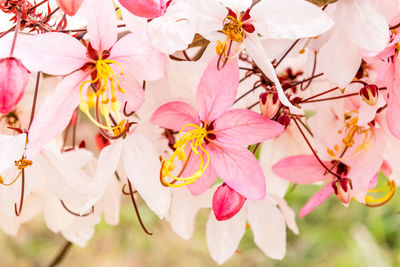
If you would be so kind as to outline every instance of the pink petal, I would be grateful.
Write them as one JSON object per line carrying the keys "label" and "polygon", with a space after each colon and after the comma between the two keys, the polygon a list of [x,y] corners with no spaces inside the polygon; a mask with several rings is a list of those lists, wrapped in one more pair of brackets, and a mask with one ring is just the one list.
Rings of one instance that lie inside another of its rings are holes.
{"label": "pink petal", "polygon": [[396,138],[400,140],[400,115],[399,117],[400,111],[400,78],[398,75],[400,68],[400,60],[396,57],[393,69],[389,69],[389,70],[393,76],[388,75],[388,77],[393,79],[387,81],[388,85],[387,87],[389,92],[389,98],[388,105],[386,113],[387,124],[390,131]]}
{"label": "pink petal", "polygon": [[147,18],[155,18],[160,16],[164,14],[166,10],[166,1],[164,0],[119,0],[119,1],[123,7],[124,6],[128,11],[137,16]]}
{"label": "pink petal", "polygon": [[21,63],[18,59],[10,57],[12,58],[6,58],[0,59],[0,113],[7,114],[13,110],[17,105],[21,99],[24,94],[27,85],[29,80],[29,74],[27,70]]}
{"label": "pink petal", "polygon": [[[111,58],[121,64],[125,71],[131,71],[139,81],[142,80],[157,80],[161,78],[165,75],[167,61],[165,56],[160,52],[151,46],[149,37],[147,33],[141,32],[142,33],[129,34],[120,39],[113,47],[111,51]],[[134,44],[134,48],[133,50],[132,44]]]}
{"label": "pink petal", "polygon": [[156,110],[153,114],[151,118],[151,122],[161,127],[177,131],[180,131],[184,125],[194,123],[192,124],[200,125],[200,121],[197,116],[197,113],[193,107],[183,102],[175,101],[163,105]]}
{"label": "pink petal", "polygon": [[57,0],[57,3],[64,13],[70,16],[74,16],[80,7],[83,1],[84,0]]}
{"label": "pink petal", "polygon": [[128,72],[129,73],[125,73],[125,77],[124,80],[120,83],[121,87],[126,91],[122,93],[117,90],[116,91],[116,96],[120,102],[121,103],[121,107],[123,108],[125,104],[126,101],[127,105],[127,111],[130,112],[136,111],[141,107],[144,102],[145,99],[144,92],[142,85],[137,81],[135,77]]}
{"label": "pink petal", "polygon": [[[209,165],[206,170],[200,178],[194,183],[187,186],[192,195],[196,196],[201,194],[211,187],[213,183],[214,183],[218,176],[218,175],[212,165]],[[193,174],[199,169],[200,163],[200,158],[192,154],[192,155],[183,174],[184,178]],[[190,149],[189,145],[187,148],[186,155],[188,155],[190,150]],[[203,158],[206,158],[205,154],[200,150],[201,155],[202,154]]]}
{"label": "pink petal", "polygon": [[[322,181],[331,178],[331,174],[324,175],[325,170],[313,155],[299,155],[285,158],[279,161],[279,162],[272,166],[272,171],[277,175],[282,178],[294,183],[299,184],[310,184],[314,183],[318,181]],[[328,160],[323,163],[328,167],[333,166]]]}
{"label": "pink petal", "polygon": [[15,56],[21,59],[22,62],[29,71],[36,72],[41,71],[53,75],[67,75],[83,66],[87,62],[86,49],[78,40],[66,34],[62,33],[52,32],[48,33],[30,36],[31,35],[20,35],[16,44],[15,52]]}
{"label": "pink petal", "polygon": [[321,190],[311,197],[307,203],[303,207],[300,211],[299,215],[302,217],[306,216],[309,213],[315,208],[323,203],[328,197],[334,193],[334,189],[332,187],[332,182],[326,184]]}
{"label": "pink petal", "polygon": [[87,73],[80,71],[78,71],[64,78],[57,86],[54,92],[45,99],[40,108],[36,114],[29,131],[29,141],[27,149],[27,155],[32,158],[37,153],[38,153],[45,144],[58,135],[66,128],[71,118],[74,111],[77,107],[80,101],[79,92],[79,88],[81,84],[87,77]]}
{"label": "pink petal", "polygon": [[234,216],[241,210],[243,206],[247,199],[241,195],[224,183],[218,187],[213,196],[212,208],[215,216],[218,221],[229,220]]}
{"label": "pink petal", "polygon": [[237,93],[237,89],[239,85],[239,69],[237,60],[235,59],[228,62],[222,70],[218,70],[217,67],[218,57],[216,57],[208,66],[201,79],[197,91],[197,100],[199,111],[199,116],[202,121],[207,122],[205,121],[211,122],[217,118],[231,107],[236,98]]}
{"label": "pink petal", "polygon": [[264,199],[266,192],[266,182],[260,164],[251,152],[245,148],[241,147],[235,147],[225,146],[224,144],[215,142],[206,146],[210,156],[210,162],[217,172],[220,178],[233,189],[245,197],[251,200],[255,200]]}
{"label": "pink petal", "polygon": [[218,141],[233,145],[248,145],[258,143],[278,136],[284,131],[284,127],[279,123],[270,120],[252,111],[244,109],[235,109],[225,113],[215,121],[214,127]]}
{"label": "pink petal", "polygon": [[106,0],[85,0],[81,8],[82,12],[88,20],[88,27],[87,25],[89,39],[91,44],[93,48],[99,51],[109,50],[113,46],[117,40],[117,23],[118,23],[114,6],[112,1]]}

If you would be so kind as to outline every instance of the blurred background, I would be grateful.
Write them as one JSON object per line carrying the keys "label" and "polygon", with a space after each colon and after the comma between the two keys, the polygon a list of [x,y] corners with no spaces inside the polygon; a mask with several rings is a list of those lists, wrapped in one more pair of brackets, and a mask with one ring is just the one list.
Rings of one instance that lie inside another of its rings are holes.
{"label": "blurred background", "polygon": [[[336,198],[332,197],[304,219],[296,218],[301,234],[297,236],[288,230],[288,241],[286,257],[282,261],[270,260],[254,245],[251,229],[248,229],[235,255],[222,266],[366,266],[400,266],[400,229],[399,194],[395,195],[389,203],[380,208],[368,208],[354,201],[346,209]],[[165,266],[184,266],[219,266],[210,258],[205,239],[205,226],[209,211],[203,209],[197,218],[195,234],[189,241],[183,240],[172,231],[168,223],[160,220],[141,202],[140,209],[145,225],[154,233],[150,237],[142,231],[130,202],[125,198],[121,213],[121,221],[119,226],[109,226],[103,222],[97,226],[95,235],[85,248],[72,246],[59,266]],[[19,234],[14,238],[0,232],[0,266],[48,266],[67,242],[61,236],[53,233],[46,228],[42,219],[40,215],[36,219],[21,227]],[[297,213],[312,194],[319,190],[319,186],[298,186],[285,197],[289,204]]]}

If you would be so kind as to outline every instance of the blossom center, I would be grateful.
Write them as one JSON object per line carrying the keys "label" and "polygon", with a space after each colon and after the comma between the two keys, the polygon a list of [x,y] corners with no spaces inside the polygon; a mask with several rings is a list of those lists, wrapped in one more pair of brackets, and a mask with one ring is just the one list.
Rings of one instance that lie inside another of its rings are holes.
{"label": "blossom center", "polygon": [[[121,82],[124,78],[124,72],[122,66],[117,62],[108,58],[108,56],[103,57],[102,53],[97,58],[88,63],[91,74],[92,80],[87,80],[82,83],[80,87],[80,108],[96,126],[102,129],[110,131],[115,137],[124,131],[126,121],[121,119],[120,111],[121,105],[116,97],[116,92],[125,93],[125,91],[121,86]],[[88,91],[86,99],[83,95],[84,86],[90,84],[94,92]],[[96,119],[92,116],[89,110],[95,105],[96,113]],[[111,123],[111,111],[115,114],[116,118],[113,127]],[[105,122],[105,126],[99,118],[98,114],[99,112]],[[120,70],[117,75],[116,70]]]}
{"label": "blossom center", "polygon": [[[203,175],[209,164],[210,160],[208,152],[204,148],[203,146],[206,141],[207,137],[210,133],[205,123],[203,127],[193,124],[184,125],[178,134],[178,139],[174,146],[175,150],[172,156],[167,160],[162,162],[162,166],[160,172],[160,179],[162,184],[166,186],[179,187],[194,183],[199,178]],[[197,170],[192,175],[185,177],[181,177],[187,166],[188,162],[192,156],[197,156],[199,159],[199,165]],[[180,172],[177,176],[172,175],[170,172],[175,169],[175,163],[174,161],[176,157],[184,164]],[[166,176],[172,179],[170,182],[166,180]],[[182,182],[177,185],[176,182]]]}

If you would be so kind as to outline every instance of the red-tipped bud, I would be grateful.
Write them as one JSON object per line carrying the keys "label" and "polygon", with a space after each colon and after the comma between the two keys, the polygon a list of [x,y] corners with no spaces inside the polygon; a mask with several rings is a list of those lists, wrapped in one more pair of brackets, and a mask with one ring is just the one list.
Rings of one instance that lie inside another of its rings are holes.
{"label": "red-tipped bud", "polygon": [[64,13],[70,16],[74,16],[80,7],[83,1],[84,0],[57,0],[57,3],[58,5]]}
{"label": "red-tipped bud", "polygon": [[218,187],[214,194],[212,203],[213,211],[217,220],[219,221],[228,220],[234,216],[240,211],[244,204],[247,199],[241,195],[224,183]]}
{"label": "red-tipped bud", "polygon": [[261,94],[260,93],[259,99],[260,97],[260,106],[261,114],[266,117],[270,119],[271,119],[275,116],[279,109],[281,104],[278,96],[277,92],[265,92]]}
{"label": "red-tipped bud", "polygon": [[29,80],[29,72],[18,59],[12,57],[0,59],[0,113],[7,114],[14,109],[21,99],[24,93],[26,87]]}
{"label": "red-tipped bud", "polygon": [[166,0],[119,0],[122,6],[123,6],[131,13],[137,16],[145,18],[156,18],[161,16],[165,13],[167,6]]}
{"label": "red-tipped bud", "polygon": [[367,103],[368,105],[373,106],[377,103],[379,90],[377,86],[373,84],[369,84],[371,85],[367,85],[360,89],[360,96],[362,97],[363,101]]}
{"label": "red-tipped bud", "polygon": [[288,110],[284,110],[283,114],[282,114],[279,116],[277,121],[286,128],[287,128],[287,127],[290,123],[291,119],[288,113],[289,113]]}
{"label": "red-tipped bud", "polygon": [[352,193],[353,189],[351,180],[348,178],[343,178],[339,180],[338,180],[334,183],[332,185],[333,188],[337,197],[342,203],[347,204],[349,203],[352,197]]}

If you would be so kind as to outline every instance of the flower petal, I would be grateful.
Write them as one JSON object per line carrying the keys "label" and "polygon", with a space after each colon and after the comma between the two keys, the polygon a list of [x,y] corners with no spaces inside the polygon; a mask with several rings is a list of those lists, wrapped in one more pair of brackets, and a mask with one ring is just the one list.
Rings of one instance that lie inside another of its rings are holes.
{"label": "flower petal", "polygon": [[390,131],[396,138],[400,140],[400,119],[399,115],[400,109],[400,79],[399,75],[400,67],[400,59],[397,57],[395,57],[395,61],[393,67],[388,71],[387,76],[387,86],[389,93],[389,99],[386,114],[387,125]]}
{"label": "flower petal", "polygon": [[71,119],[73,113],[79,103],[79,89],[80,85],[87,77],[87,73],[80,71],[78,71],[64,78],[57,86],[52,94],[47,97],[36,114],[29,131],[29,141],[26,154],[31,158],[37,153],[38,153],[45,144],[58,135],[66,128]]}
{"label": "flower petal", "polygon": [[163,15],[167,7],[166,6],[166,0],[118,0],[128,11],[137,16],[145,18],[156,18]]}
{"label": "flower petal", "polygon": [[211,256],[218,264],[222,264],[230,258],[235,252],[245,232],[246,220],[244,211],[240,212],[230,220],[224,221],[217,221],[215,217],[213,212],[211,212],[207,222],[206,231],[206,235],[208,248]]}
{"label": "flower petal", "polygon": [[64,33],[51,32],[42,34],[30,36],[31,35],[20,35],[16,43],[15,52],[15,56],[20,59],[26,68],[32,72],[36,72],[41,71],[48,74],[55,75],[67,75],[83,66],[88,60],[86,56],[86,49],[78,40]]}
{"label": "flower petal", "polygon": [[332,186],[332,182],[330,182],[324,186],[321,190],[311,197],[305,205],[300,211],[299,215],[302,217],[306,216],[309,213],[315,208],[323,203],[328,197],[334,193],[334,190]]}
{"label": "flower petal", "polygon": [[136,134],[132,135],[127,135],[125,143],[122,152],[122,160],[125,172],[129,180],[151,210],[157,214],[162,219],[167,213],[169,209],[171,200],[171,194],[169,189],[161,185],[159,178],[161,165],[156,151],[150,140],[143,136]]}
{"label": "flower petal", "polygon": [[117,26],[117,16],[112,1],[106,0],[85,0],[82,5],[80,12],[82,12],[88,20],[88,27],[87,25],[89,39],[91,44],[93,48],[99,51],[109,50],[113,46],[117,40],[117,33],[118,35]]}
{"label": "flower petal", "polygon": [[343,21],[337,22],[342,24],[343,30],[347,32],[348,38],[361,48],[371,51],[378,52],[384,49],[389,40],[389,27],[386,19],[369,0],[361,1],[357,1],[343,1],[338,3],[338,10],[340,17]]}
{"label": "flower petal", "polygon": [[[127,34],[123,37],[112,47],[110,59],[117,61],[122,66],[124,70],[134,74],[137,80],[147,80],[151,81],[160,79],[165,75],[166,67],[166,59],[164,55],[151,46],[148,34],[144,32]],[[132,47],[134,44],[134,50]]]}
{"label": "flower petal", "polygon": [[22,156],[24,152],[25,148],[26,138],[26,134],[20,134],[15,136],[9,135],[0,135],[0,172],[4,171],[5,170],[10,167],[14,166],[14,161],[19,160]]}
{"label": "flower petal", "polygon": [[198,86],[197,93],[197,100],[199,112],[199,116],[202,121],[212,122],[231,107],[236,98],[237,93],[237,89],[239,85],[239,72],[238,61],[235,59],[229,62],[219,71],[217,67],[218,57],[216,57],[208,66],[203,75]]}
{"label": "flower petal", "polygon": [[[316,182],[325,180],[330,179],[331,175],[324,175],[325,170],[318,161],[313,155],[299,155],[285,158],[280,161],[271,167],[274,173],[282,178],[294,183],[299,184],[311,184]],[[324,164],[329,168],[332,164],[325,160]]]}
{"label": "flower petal", "polygon": [[197,113],[193,107],[183,102],[175,101],[163,105],[156,110],[153,114],[151,118],[151,122],[164,128],[171,129],[171,130],[180,131],[182,127],[188,124],[193,124],[200,125],[200,121],[198,118]]}
{"label": "flower petal", "polygon": [[274,83],[278,93],[279,98],[283,105],[288,106],[292,114],[303,114],[304,112],[298,108],[292,105],[286,96],[278,79],[274,69],[270,61],[266,56],[259,38],[256,34],[248,35],[245,40],[246,50],[255,63],[270,80]]}
{"label": "flower petal", "polygon": [[252,8],[250,15],[257,32],[261,33],[262,37],[280,39],[284,38],[289,39],[296,39],[304,37],[314,37],[328,30],[333,25],[333,21],[318,7],[306,1],[300,0],[287,0],[283,1],[267,0],[262,0]]}
{"label": "flower petal", "polygon": [[130,72],[126,73],[125,74],[124,80],[122,80],[120,84],[121,86],[125,91],[126,92],[122,93],[118,90],[115,90],[116,96],[117,98],[120,102],[122,107],[124,107],[125,103],[127,103],[126,107],[128,112],[136,111],[141,107],[145,100],[144,91],[142,86]]}
{"label": "flower petal", "polygon": [[59,6],[62,10],[63,12],[69,16],[74,16],[80,7],[83,1],[84,0],[57,0],[58,7]]}
{"label": "flower petal", "polygon": [[259,163],[252,153],[248,149],[241,147],[232,147],[219,143],[215,142],[206,146],[206,148],[210,156],[210,162],[217,172],[220,178],[233,189],[248,199],[254,200],[263,199],[266,193],[266,185],[265,178]]}
{"label": "flower petal", "polygon": [[225,113],[216,120],[214,126],[216,136],[218,141],[232,145],[249,145],[262,142],[269,139],[276,137],[284,131],[284,127],[279,123],[270,120],[253,111],[242,109],[234,109]]}
{"label": "flower petal", "polygon": [[254,235],[254,241],[259,248],[269,257],[273,259],[282,259],[286,252],[286,226],[285,219],[280,210],[268,200],[263,200],[259,201],[250,201],[247,205],[247,214],[248,220]]}

